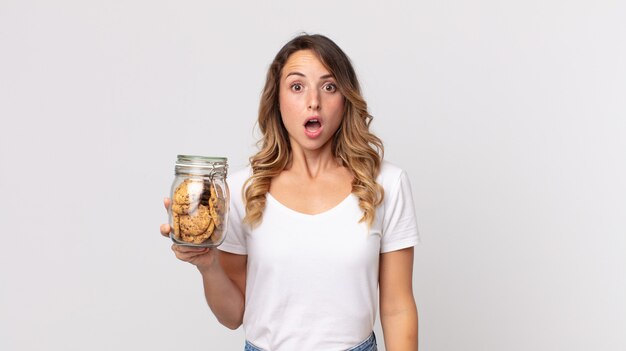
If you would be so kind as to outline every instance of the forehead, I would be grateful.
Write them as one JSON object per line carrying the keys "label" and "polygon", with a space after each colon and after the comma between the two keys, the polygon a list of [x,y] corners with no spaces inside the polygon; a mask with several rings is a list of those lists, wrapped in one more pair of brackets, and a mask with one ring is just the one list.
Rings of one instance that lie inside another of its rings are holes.
{"label": "forehead", "polygon": [[299,50],[290,55],[285,64],[282,70],[282,77],[292,72],[299,72],[305,74],[308,72],[323,75],[330,73],[318,57],[316,53],[311,50]]}

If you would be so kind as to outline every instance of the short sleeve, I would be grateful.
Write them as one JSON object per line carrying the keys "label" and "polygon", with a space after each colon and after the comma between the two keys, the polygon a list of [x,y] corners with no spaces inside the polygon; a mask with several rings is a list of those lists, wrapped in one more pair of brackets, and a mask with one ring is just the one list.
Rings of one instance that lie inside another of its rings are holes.
{"label": "short sleeve", "polygon": [[242,197],[242,193],[243,185],[249,174],[249,170],[243,170],[233,174],[230,180],[228,181],[230,190],[230,204],[226,234],[223,243],[217,248],[223,251],[243,255],[247,254],[247,249],[246,238],[248,226],[243,223],[243,219],[245,215],[245,208]]}
{"label": "short sleeve", "polygon": [[380,252],[383,253],[414,246],[419,243],[419,236],[410,182],[405,171],[401,171],[397,180],[389,189],[385,189],[384,206],[384,211],[382,227],[382,235]]}

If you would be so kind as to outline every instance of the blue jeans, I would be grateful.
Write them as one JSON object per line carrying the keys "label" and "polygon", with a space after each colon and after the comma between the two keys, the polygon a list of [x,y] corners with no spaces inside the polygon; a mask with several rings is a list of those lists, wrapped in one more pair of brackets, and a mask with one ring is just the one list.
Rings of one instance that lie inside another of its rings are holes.
{"label": "blue jeans", "polygon": [[[366,340],[359,344],[345,351],[377,351],[377,345],[375,335],[372,331],[372,333]],[[245,347],[244,351],[263,351],[263,350],[246,341]]]}

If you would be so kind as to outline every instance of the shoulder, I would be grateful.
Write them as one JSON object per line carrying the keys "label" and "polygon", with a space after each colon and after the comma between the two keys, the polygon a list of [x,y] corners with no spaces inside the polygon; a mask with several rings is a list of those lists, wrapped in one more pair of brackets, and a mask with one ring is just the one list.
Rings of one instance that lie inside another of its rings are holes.
{"label": "shoulder", "polygon": [[227,181],[231,184],[233,185],[238,184],[243,185],[245,181],[249,178],[252,173],[252,170],[250,166],[245,166],[247,167],[240,168],[233,171],[230,171],[227,177]]}
{"label": "shoulder", "polygon": [[406,177],[404,170],[396,165],[388,161],[383,160],[379,173],[376,180],[385,190],[390,190],[396,187],[400,183],[402,176]]}
{"label": "shoulder", "polygon": [[243,187],[246,181],[250,176],[252,174],[252,170],[250,166],[245,166],[247,167],[240,168],[230,172],[227,177],[227,181],[231,196],[231,199],[240,199],[243,194]]}

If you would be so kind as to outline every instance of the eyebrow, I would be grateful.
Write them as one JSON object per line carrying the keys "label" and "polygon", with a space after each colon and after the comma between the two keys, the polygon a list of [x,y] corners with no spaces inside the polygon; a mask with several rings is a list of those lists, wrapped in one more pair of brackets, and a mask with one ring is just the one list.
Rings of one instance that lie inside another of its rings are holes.
{"label": "eyebrow", "polygon": [[[295,72],[291,72],[286,75],[285,78],[290,77],[288,76],[294,75],[303,77],[307,77],[304,74],[296,71]],[[322,79],[334,78],[335,77],[331,74],[326,74],[322,76],[319,78]]]}

